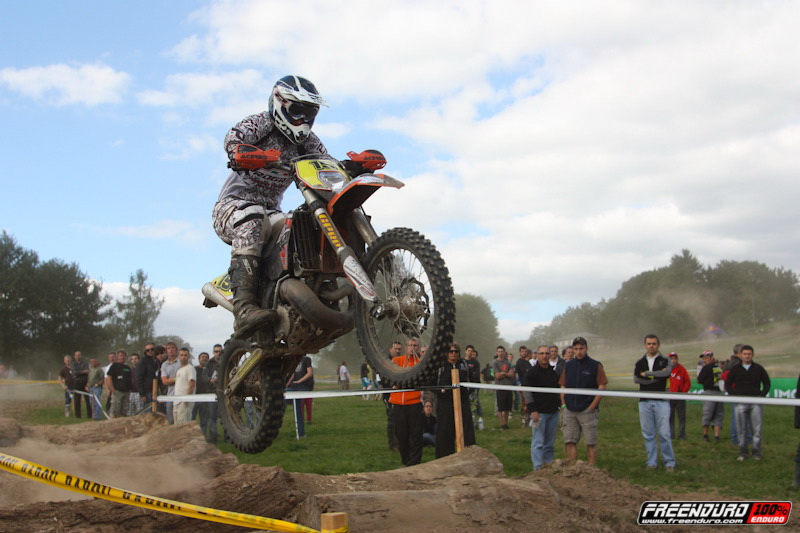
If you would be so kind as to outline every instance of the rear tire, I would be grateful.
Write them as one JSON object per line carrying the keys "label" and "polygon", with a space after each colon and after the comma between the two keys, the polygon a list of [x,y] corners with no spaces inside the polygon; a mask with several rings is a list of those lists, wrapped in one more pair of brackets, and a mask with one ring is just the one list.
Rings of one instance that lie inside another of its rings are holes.
{"label": "rear tire", "polygon": [[[355,316],[358,338],[364,352],[384,382],[403,387],[429,384],[446,358],[449,345],[453,339],[455,324],[455,306],[452,284],[445,263],[432,243],[416,231],[406,228],[393,228],[382,234],[369,249],[362,261],[365,271],[374,285],[379,299],[384,306],[384,312],[378,319],[371,314],[373,304],[361,298],[357,299]],[[421,349],[426,347],[426,352],[414,366],[406,368],[394,364],[389,357],[392,342],[400,342],[404,345],[409,338],[418,338]]]}
{"label": "rear tire", "polygon": [[231,338],[225,345],[217,372],[218,376],[216,394],[220,415],[227,438],[233,446],[243,452],[253,454],[258,453],[269,447],[277,436],[282,425],[284,413],[284,382],[279,361],[266,358],[254,369],[232,397],[226,396],[224,391],[244,360],[250,355],[250,342]]}

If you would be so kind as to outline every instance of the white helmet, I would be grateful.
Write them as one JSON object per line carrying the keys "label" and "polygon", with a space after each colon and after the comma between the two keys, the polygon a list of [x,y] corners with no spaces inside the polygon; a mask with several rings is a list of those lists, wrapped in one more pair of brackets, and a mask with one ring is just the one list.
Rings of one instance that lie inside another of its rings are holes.
{"label": "white helmet", "polygon": [[328,105],[311,82],[304,78],[298,76],[290,75],[282,78],[275,83],[269,103],[269,112],[277,128],[294,144],[302,144],[308,137],[315,118],[319,110],[320,105]]}

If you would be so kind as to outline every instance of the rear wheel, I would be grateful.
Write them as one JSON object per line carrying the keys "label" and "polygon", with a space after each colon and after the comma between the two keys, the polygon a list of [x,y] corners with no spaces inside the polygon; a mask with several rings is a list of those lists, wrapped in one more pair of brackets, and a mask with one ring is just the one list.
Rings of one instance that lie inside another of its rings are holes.
{"label": "rear wheel", "polygon": [[[455,306],[452,285],[448,271],[439,253],[430,241],[416,231],[406,228],[393,228],[381,235],[368,250],[362,262],[366,272],[375,287],[381,307],[373,310],[373,303],[359,298],[356,302],[356,329],[362,349],[382,379],[399,386],[423,385],[429,383],[445,359],[447,350],[453,339],[455,323]],[[389,357],[392,344],[397,341],[404,346],[409,338],[418,338],[421,352],[417,364],[408,368],[395,365]]]}
{"label": "rear wheel", "polygon": [[258,453],[270,446],[279,433],[283,419],[284,382],[280,362],[266,358],[255,368],[239,386],[237,392],[230,396],[225,394],[226,389],[242,365],[251,355],[249,342],[241,340],[231,339],[225,345],[217,373],[218,377],[216,393],[220,416],[228,439],[236,448],[246,453]]}

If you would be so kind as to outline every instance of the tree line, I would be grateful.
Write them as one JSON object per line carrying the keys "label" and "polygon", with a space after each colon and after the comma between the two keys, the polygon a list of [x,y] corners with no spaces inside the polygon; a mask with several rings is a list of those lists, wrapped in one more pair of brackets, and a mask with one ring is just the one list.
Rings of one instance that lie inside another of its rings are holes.
{"label": "tree line", "polygon": [[639,341],[644,332],[658,332],[662,339],[674,341],[695,339],[711,324],[730,334],[756,330],[774,321],[797,318],[800,310],[800,286],[797,274],[785,268],[771,268],[761,262],[721,260],[716,266],[704,266],[688,249],[672,257],[669,265],[639,274],[624,282],[614,297],[595,304],[585,303],[569,308],[563,313],[554,317],[550,324],[534,328],[528,341],[532,345],[551,342],[555,339],[578,332],[593,332],[615,343]]}
{"label": "tree line", "polygon": [[[147,283],[147,275],[140,269],[130,276],[128,293],[121,300],[115,301],[103,291],[102,283],[89,277],[76,263],[67,263],[58,259],[42,261],[36,252],[25,249],[4,230],[0,236],[0,360],[6,365],[13,365],[21,375],[44,376],[59,364],[63,356],[79,350],[87,354],[103,354],[113,350],[139,351],[144,342],[160,340],[154,336],[154,325],[163,304],[163,299],[154,295]],[[163,338],[164,342],[174,339],[180,345],[185,345],[179,337],[172,335]]]}

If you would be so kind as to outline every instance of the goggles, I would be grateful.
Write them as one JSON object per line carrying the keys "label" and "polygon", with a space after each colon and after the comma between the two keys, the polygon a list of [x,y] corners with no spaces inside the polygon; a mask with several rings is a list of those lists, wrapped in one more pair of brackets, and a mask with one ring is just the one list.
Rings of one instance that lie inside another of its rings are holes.
{"label": "goggles", "polygon": [[277,94],[278,97],[287,116],[293,123],[300,122],[313,122],[319,111],[319,106],[312,104],[300,102],[290,101],[285,98],[281,95]]}

